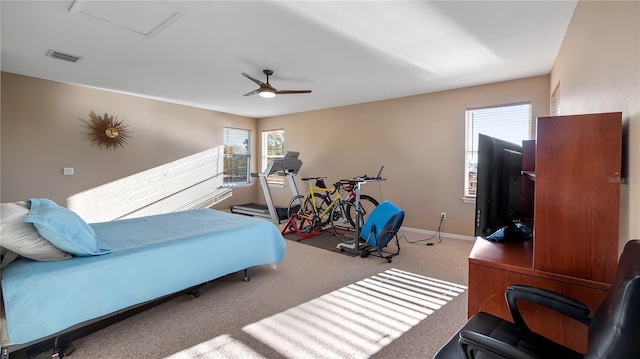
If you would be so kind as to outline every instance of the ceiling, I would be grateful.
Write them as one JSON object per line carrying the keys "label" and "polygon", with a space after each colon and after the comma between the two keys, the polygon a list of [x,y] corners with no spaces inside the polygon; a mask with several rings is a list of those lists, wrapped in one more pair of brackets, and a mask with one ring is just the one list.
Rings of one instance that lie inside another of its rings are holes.
{"label": "ceiling", "polygon": [[[100,1],[4,1],[0,2],[1,24],[1,69],[6,72],[109,90],[255,118],[260,118],[375,101],[534,76],[549,74],[576,5],[577,1]],[[259,87],[240,73],[245,72],[265,82],[264,69],[274,70],[269,83],[280,90],[312,89],[310,94],[280,95],[271,99],[243,95]],[[81,57],[79,61],[72,63],[45,56],[49,49]]]}

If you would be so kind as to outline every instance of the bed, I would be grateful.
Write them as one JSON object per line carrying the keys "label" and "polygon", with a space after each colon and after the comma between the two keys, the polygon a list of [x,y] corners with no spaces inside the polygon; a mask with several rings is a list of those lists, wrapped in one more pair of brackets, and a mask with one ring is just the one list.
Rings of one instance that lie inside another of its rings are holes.
{"label": "bed", "polygon": [[58,334],[92,321],[199,285],[223,276],[255,266],[279,263],[283,257],[286,245],[277,227],[267,220],[208,209],[199,209],[109,222],[88,224],[88,230],[95,233],[95,253],[90,255],[76,255],[68,259],[51,261],[15,260],[2,270],[3,332],[7,334],[2,343],[2,357],[6,358],[12,352],[32,345],[44,339],[55,338]]}

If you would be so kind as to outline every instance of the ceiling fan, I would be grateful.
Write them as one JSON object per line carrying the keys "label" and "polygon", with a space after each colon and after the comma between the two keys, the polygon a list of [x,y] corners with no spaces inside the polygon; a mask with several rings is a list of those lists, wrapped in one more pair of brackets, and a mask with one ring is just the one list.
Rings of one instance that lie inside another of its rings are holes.
{"label": "ceiling fan", "polygon": [[259,80],[244,72],[242,74],[260,86],[259,88],[244,95],[245,96],[253,95],[258,94],[262,97],[271,98],[281,94],[290,94],[311,93],[311,90],[279,90],[275,88],[269,84],[269,76],[273,74],[273,70],[263,70],[263,72],[267,78],[266,83]]}

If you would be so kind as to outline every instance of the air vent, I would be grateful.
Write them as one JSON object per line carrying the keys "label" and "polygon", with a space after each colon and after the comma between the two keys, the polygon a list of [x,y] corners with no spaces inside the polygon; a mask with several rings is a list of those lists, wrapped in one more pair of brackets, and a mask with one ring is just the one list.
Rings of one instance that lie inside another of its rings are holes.
{"label": "air vent", "polygon": [[75,63],[82,59],[83,57],[72,55],[53,50],[49,50],[46,55],[48,57],[68,62]]}

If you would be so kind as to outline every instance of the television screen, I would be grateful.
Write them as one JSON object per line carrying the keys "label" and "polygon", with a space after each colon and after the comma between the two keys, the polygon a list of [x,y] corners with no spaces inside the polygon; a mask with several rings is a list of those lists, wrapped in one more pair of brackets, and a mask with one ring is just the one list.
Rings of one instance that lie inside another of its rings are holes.
{"label": "television screen", "polygon": [[510,241],[525,240],[531,238],[531,231],[519,223],[520,217],[521,184],[522,172],[522,146],[485,135],[480,134],[478,145],[477,183],[475,224],[475,235],[491,240],[502,241]]}

